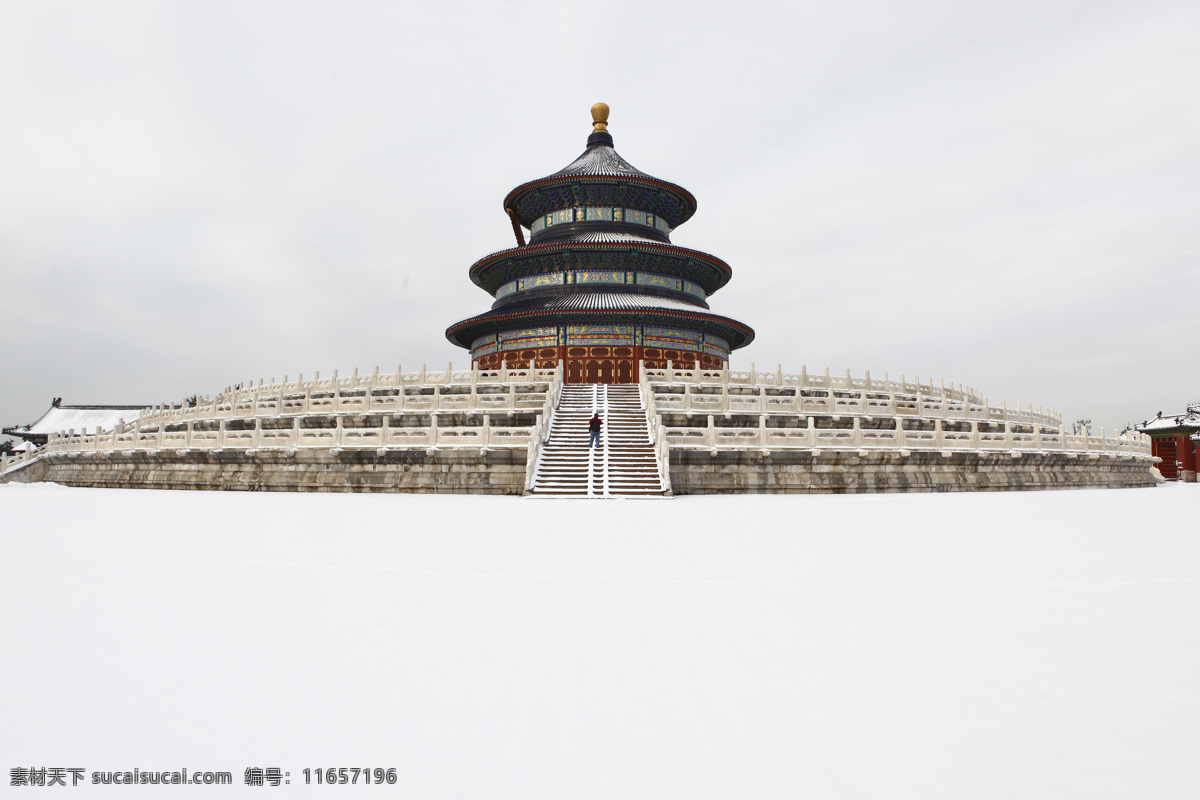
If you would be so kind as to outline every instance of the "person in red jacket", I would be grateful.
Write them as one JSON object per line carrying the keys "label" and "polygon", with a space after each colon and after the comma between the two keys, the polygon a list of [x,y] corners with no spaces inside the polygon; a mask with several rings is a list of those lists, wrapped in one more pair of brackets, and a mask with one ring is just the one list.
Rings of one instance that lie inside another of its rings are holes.
{"label": "person in red jacket", "polygon": [[589,422],[589,429],[590,433],[589,444],[589,449],[594,446],[599,448],[599,438],[601,427],[603,423],[597,412],[595,412]]}

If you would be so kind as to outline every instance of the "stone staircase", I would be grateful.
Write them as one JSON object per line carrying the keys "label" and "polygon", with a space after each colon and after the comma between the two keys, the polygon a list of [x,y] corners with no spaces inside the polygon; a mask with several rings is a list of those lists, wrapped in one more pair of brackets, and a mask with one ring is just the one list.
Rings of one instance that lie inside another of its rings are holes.
{"label": "stone staircase", "polygon": [[[663,496],[665,489],[648,431],[648,417],[637,386],[620,386],[597,384],[574,384],[564,386],[550,422],[550,437],[540,452],[532,489],[532,495],[579,496]],[[598,448],[588,449],[588,422],[594,412],[598,412],[604,422]]]}

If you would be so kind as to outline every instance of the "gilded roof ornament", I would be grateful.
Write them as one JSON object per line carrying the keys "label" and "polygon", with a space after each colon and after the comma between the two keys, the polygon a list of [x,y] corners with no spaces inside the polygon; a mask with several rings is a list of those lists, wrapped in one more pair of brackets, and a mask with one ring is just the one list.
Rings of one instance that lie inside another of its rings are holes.
{"label": "gilded roof ornament", "polygon": [[610,109],[607,103],[595,103],[591,108],[591,114],[593,121],[593,132],[606,132],[607,128],[607,123]]}

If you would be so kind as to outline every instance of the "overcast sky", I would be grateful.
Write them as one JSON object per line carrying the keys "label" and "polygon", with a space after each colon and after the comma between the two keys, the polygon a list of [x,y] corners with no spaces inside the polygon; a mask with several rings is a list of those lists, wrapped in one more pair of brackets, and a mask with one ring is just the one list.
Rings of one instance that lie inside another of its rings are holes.
{"label": "overcast sky", "polygon": [[511,187],[562,168],[584,150],[593,102],[608,102],[617,150],[639,169],[692,190],[700,209],[671,239],[726,259],[735,275],[710,306],[755,327],[758,339],[732,362],[939,379],[976,386],[991,399],[1041,403],[1112,429],[1200,398],[1200,2],[567,3],[27,2],[4,1],[0,15],[0,273],[3,289],[0,424],[31,423],[56,395],[69,404],[163,402],[261,377],[470,362],[442,333],[449,324],[488,309],[492,300],[466,276],[473,261],[514,241],[500,202]]}

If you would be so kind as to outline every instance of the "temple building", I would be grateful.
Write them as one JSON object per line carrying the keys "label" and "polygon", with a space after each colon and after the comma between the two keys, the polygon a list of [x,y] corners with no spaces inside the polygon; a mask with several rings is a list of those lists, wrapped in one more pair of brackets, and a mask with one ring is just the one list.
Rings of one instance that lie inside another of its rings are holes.
{"label": "temple building", "polygon": [[[677,368],[720,369],[726,367],[731,350],[746,346],[755,338],[753,330],[741,322],[710,312],[707,299],[730,280],[731,268],[714,255],[670,244],[670,233],[694,215],[697,201],[686,189],[638,171],[615,151],[607,126],[609,107],[601,102],[592,107],[593,129],[583,154],[557,173],[516,186],[503,201],[519,246],[491,254],[475,263],[469,270],[471,280],[495,298],[491,310],[452,325],[445,333],[450,342],[470,350],[473,366],[483,369],[549,369],[563,362],[565,383],[637,383],[640,365],[648,369]],[[527,243],[523,228],[532,233]]]}

